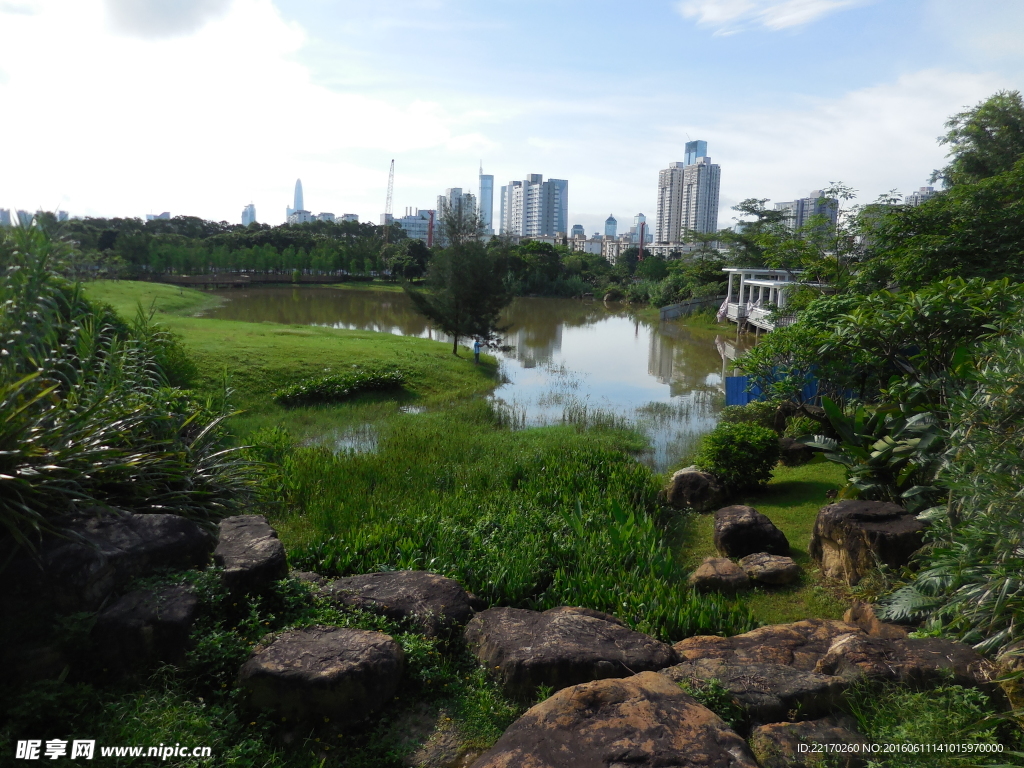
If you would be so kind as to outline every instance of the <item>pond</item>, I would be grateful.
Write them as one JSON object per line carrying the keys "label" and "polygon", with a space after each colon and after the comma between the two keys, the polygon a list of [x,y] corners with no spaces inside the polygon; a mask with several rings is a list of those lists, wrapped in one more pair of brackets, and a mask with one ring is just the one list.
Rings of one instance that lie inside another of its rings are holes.
{"label": "pond", "polygon": [[[723,402],[726,361],[738,352],[732,327],[725,325],[720,333],[687,327],[675,321],[658,322],[638,315],[622,305],[571,299],[517,298],[504,312],[504,349],[495,352],[500,362],[502,382],[491,395],[511,425],[525,427],[564,422],[630,424],[646,432],[652,447],[643,460],[657,470],[665,469],[691,450],[698,438],[713,427]],[[205,316],[241,321],[315,325],[450,340],[434,331],[403,293],[355,289],[269,287],[217,292],[226,301]]]}

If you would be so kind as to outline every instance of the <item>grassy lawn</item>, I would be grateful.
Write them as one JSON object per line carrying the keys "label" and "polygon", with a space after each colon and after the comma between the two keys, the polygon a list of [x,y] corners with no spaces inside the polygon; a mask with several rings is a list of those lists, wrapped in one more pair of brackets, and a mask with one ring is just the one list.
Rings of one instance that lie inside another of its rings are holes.
{"label": "grassy lawn", "polygon": [[[796,586],[776,588],[758,588],[749,593],[745,601],[757,620],[765,624],[791,622],[811,617],[840,618],[848,605],[848,597],[839,585],[824,582],[808,555],[807,549],[818,510],[828,502],[826,491],[840,488],[844,483],[843,468],[836,464],[822,463],[789,468],[781,466],[775,469],[772,481],[760,492],[737,498],[734,503],[752,506],[765,515],[786,534],[791,546],[791,555],[803,570],[802,580]],[[677,532],[682,563],[689,570],[693,570],[705,557],[718,556],[713,543],[713,514],[687,516],[681,521]]]}
{"label": "grassy lawn", "polygon": [[[495,386],[496,359],[481,354],[481,365],[474,365],[470,356],[455,357],[446,343],[374,332],[209,319],[191,316],[217,303],[221,299],[197,290],[155,283],[123,281],[98,281],[84,285],[87,297],[110,304],[121,316],[132,317],[139,302],[155,311],[155,320],[180,336],[199,368],[201,389],[218,392],[225,380],[234,392],[232,405],[245,411],[232,420],[232,427],[243,435],[265,426],[282,425],[300,441],[311,435],[349,430],[358,424],[390,416],[409,405],[435,407],[485,393]],[[398,396],[369,393],[337,406],[284,409],[269,398],[278,389],[316,375],[341,372],[354,365],[398,367],[406,373],[407,386]]]}

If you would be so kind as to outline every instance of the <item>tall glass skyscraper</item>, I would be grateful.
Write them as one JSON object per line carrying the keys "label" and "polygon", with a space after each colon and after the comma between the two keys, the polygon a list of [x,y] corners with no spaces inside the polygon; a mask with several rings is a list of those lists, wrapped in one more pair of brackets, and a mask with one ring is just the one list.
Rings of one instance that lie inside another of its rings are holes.
{"label": "tall glass skyscraper", "polygon": [[494,234],[493,223],[493,205],[494,175],[484,175],[481,163],[479,175],[479,194],[478,198],[479,212],[480,219],[485,231],[485,234],[489,236]]}
{"label": "tall glass skyscraper", "polygon": [[256,213],[254,204],[250,202],[243,210],[241,218],[241,222],[243,226],[247,226],[252,223],[256,222]]}
{"label": "tall glass skyscraper", "polygon": [[296,211],[305,210],[302,185],[301,179],[297,179],[294,192],[294,210]]}
{"label": "tall glass skyscraper", "polygon": [[684,157],[685,155],[684,165],[692,165],[696,163],[698,158],[707,156],[707,142],[702,140],[686,142]]}
{"label": "tall glass skyscraper", "polygon": [[608,237],[615,237],[617,233],[617,221],[611,213],[607,219],[606,219],[604,227],[604,235]]}

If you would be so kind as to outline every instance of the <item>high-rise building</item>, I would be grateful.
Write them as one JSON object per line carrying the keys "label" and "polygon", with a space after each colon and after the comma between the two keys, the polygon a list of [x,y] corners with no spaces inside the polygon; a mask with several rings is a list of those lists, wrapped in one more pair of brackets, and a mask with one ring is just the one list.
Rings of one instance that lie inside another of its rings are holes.
{"label": "high-rise building", "polygon": [[10,209],[0,209],[0,226],[9,227],[11,226],[11,214]]}
{"label": "high-rise building", "polygon": [[435,225],[439,235],[439,242],[442,246],[446,244],[444,233],[444,222],[446,215],[453,214],[461,218],[478,216],[477,201],[475,196],[469,192],[463,192],[462,188],[447,188],[445,193],[437,197],[437,203]]}
{"label": "high-rise building", "polygon": [[836,225],[838,214],[838,200],[834,198],[826,198],[821,190],[812,190],[808,197],[786,202],[774,203],[774,210],[786,212],[784,223],[793,231],[799,230],[809,223],[812,216],[825,216],[832,225]]}
{"label": "high-rise building", "polygon": [[653,242],[654,236],[649,227],[642,225],[646,225],[646,216],[642,213],[637,213],[633,219],[633,225],[629,231],[629,238],[631,243],[637,244],[640,242],[641,228],[644,230],[643,234],[645,243]]}
{"label": "high-rise building", "polygon": [[617,221],[611,213],[607,219],[606,219],[604,227],[604,235],[607,237],[615,237],[617,233]]}
{"label": "high-rise building", "polygon": [[58,222],[67,222],[69,219],[69,214],[67,211],[59,210],[56,213],[56,217]]}
{"label": "high-rise building", "polygon": [[493,205],[494,175],[484,175],[481,163],[479,175],[479,215],[485,234],[489,236],[494,234],[493,223]]}
{"label": "high-rise building", "polygon": [[310,223],[316,220],[316,217],[308,211],[300,209],[301,210],[293,210],[291,214],[288,216],[287,223],[292,224],[301,224]]}
{"label": "high-rise building", "polygon": [[908,194],[904,199],[904,204],[908,206],[915,207],[934,197],[937,193],[934,187],[920,187],[918,191]]}
{"label": "high-rise building", "polygon": [[165,211],[159,214],[146,214],[146,221],[165,220],[169,220],[171,217],[170,212]]}
{"label": "high-rise building", "polygon": [[579,224],[575,224],[572,228],[570,237],[585,237],[585,230],[583,226]]}
{"label": "high-rise building", "polygon": [[[407,207],[404,216],[395,220],[395,223],[399,224],[410,239],[419,239],[427,243],[431,217],[431,213],[437,213],[428,209],[420,209],[411,207]],[[435,227],[437,226],[435,218]]]}
{"label": "high-rise building", "polygon": [[720,166],[711,162],[711,158],[707,156],[707,143],[703,141],[690,141],[685,146],[685,162],[671,162],[668,168],[659,173],[657,216],[654,240],[663,243],[673,243],[683,241],[687,232],[717,232],[720,179]]}
{"label": "high-rise building", "polygon": [[33,214],[28,211],[19,209],[16,212],[18,224],[25,227],[30,226],[33,220]]}
{"label": "high-rise building", "polygon": [[290,219],[291,215],[297,212],[305,210],[304,207],[304,200],[301,179],[297,179],[295,185],[294,191],[293,206],[286,207],[286,218]]}
{"label": "high-rise building", "polygon": [[330,212],[321,212],[314,217],[318,221],[334,223],[337,220],[334,214]]}
{"label": "high-rise building", "polygon": [[254,204],[250,202],[243,210],[241,218],[241,223],[244,227],[256,222],[256,213]]}
{"label": "high-rise building", "polygon": [[503,234],[525,237],[544,236],[553,236],[567,231],[568,209],[567,192],[568,180],[550,179],[544,182],[541,174],[530,174],[524,181],[511,181],[501,188],[501,214],[500,227]]}
{"label": "high-rise building", "polygon": [[357,214],[346,213],[341,216],[341,222],[354,222],[358,223],[359,219]]}

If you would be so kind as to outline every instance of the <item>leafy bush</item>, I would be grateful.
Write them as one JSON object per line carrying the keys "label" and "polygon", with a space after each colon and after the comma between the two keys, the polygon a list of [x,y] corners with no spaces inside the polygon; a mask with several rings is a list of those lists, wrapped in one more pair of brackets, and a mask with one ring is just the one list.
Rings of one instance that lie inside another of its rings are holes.
{"label": "leafy bush", "polygon": [[1024,347],[1019,336],[991,343],[981,354],[978,368],[951,402],[946,453],[939,481],[951,489],[946,503],[923,514],[932,523],[927,534],[929,546],[920,553],[921,569],[910,583],[885,600],[884,615],[891,619],[928,619],[927,627],[941,630],[986,652],[998,650],[1019,637],[1024,621],[1024,526],[1021,515],[1021,501],[1024,484],[1024,455],[1021,451],[1020,427],[1024,420],[1024,403],[1019,396],[1024,386]]}
{"label": "leafy bush", "polygon": [[719,421],[723,423],[748,423],[771,429],[773,429],[778,408],[778,403],[774,401],[753,401],[743,406],[727,406],[720,411]]}
{"label": "leafy bush", "polygon": [[770,480],[772,470],[779,460],[778,435],[771,429],[751,423],[727,423],[719,423],[714,430],[704,437],[695,457],[696,466],[715,475],[733,492],[751,489]]}
{"label": "leafy bush", "polygon": [[221,422],[224,416],[187,393],[167,386],[167,375],[160,365],[172,343],[142,317],[131,327],[106,308],[90,304],[77,289],[49,272],[49,261],[61,247],[38,229],[17,228],[0,233],[0,302],[4,309],[0,322],[0,547],[31,547],[41,533],[60,530],[64,517],[86,508],[104,507],[137,512],[171,512],[210,523],[246,504],[253,481],[252,468],[236,450],[223,448]]}
{"label": "leafy bush", "polygon": [[678,682],[679,687],[686,693],[720,717],[733,729],[742,729],[746,726],[748,719],[747,711],[721,683],[717,678],[706,679],[691,678]]}
{"label": "leafy bush", "polygon": [[382,371],[378,370],[365,370],[353,365],[353,372],[311,378],[281,390],[273,395],[279,404],[291,406],[338,402],[363,392],[399,388],[405,383],[405,374],[399,370]]}

